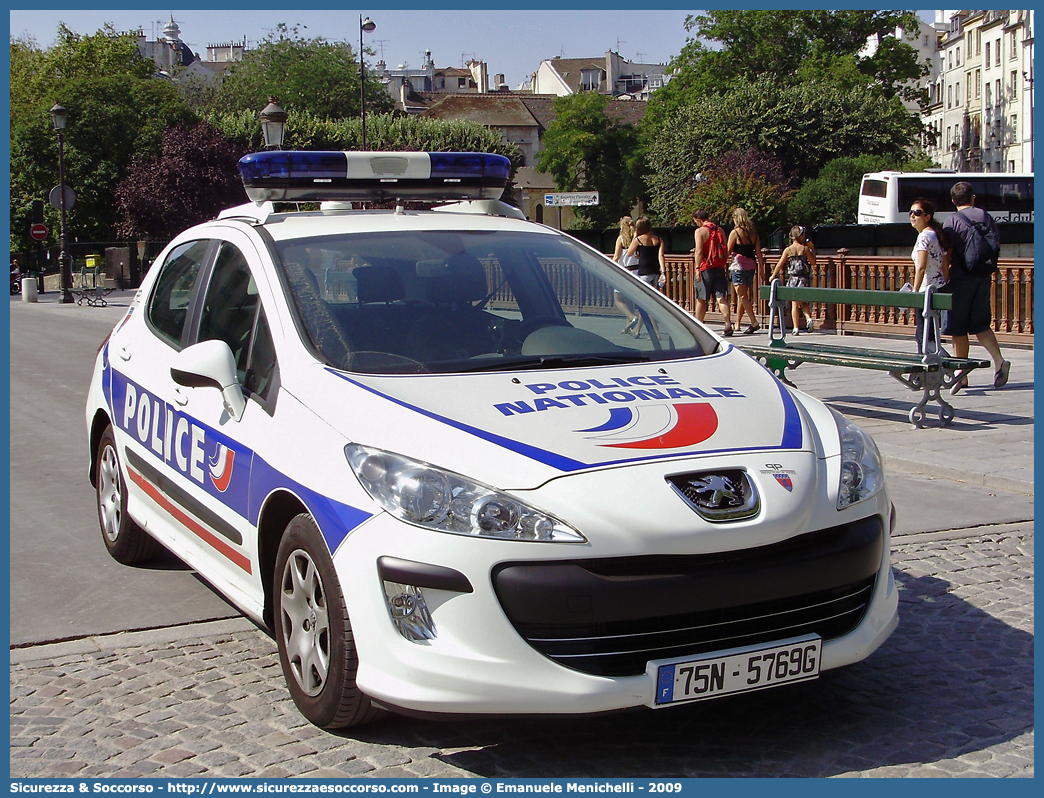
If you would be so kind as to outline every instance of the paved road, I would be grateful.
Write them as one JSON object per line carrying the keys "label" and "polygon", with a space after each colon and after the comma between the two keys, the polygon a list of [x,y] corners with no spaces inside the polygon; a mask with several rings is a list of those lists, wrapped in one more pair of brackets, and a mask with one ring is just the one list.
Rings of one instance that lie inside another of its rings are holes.
{"label": "paved road", "polygon": [[679,708],[575,719],[421,721],[393,716],[345,735],[321,732],[301,719],[284,688],[272,640],[238,620],[221,629],[199,623],[164,641],[156,633],[11,652],[11,777],[73,776],[238,777],[368,777],[887,776],[1033,776],[1033,534],[1028,523],[980,530],[904,536],[894,543],[896,576],[901,589],[901,625],[881,649],[863,663],[825,675],[815,682]]}
{"label": "paved road", "polygon": [[130,293],[116,297],[108,308],[53,304],[54,294],[43,295],[53,301],[35,306],[11,300],[10,348],[11,578],[11,645],[22,645],[132,629],[143,629],[239,615],[172,556],[146,570],[121,566],[109,557],[100,538],[93,490],[88,480],[88,448],[83,409],[96,353],[104,338],[127,309]]}
{"label": "paved road", "polygon": [[11,775],[15,777],[76,776],[695,776],[738,775],[763,776],[1033,776],[1032,353],[1014,353],[1013,391],[974,390],[960,400],[956,428],[910,431],[899,409],[910,395],[883,375],[803,365],[800,387],[843,408],[872,430],[890,463],[889,486],[900,516],[893,556],[902,599],[900,628],[871,659],[812,683],[694,706],[583,719],[417,721],[394,716],[345,736],[321,732],[303,721],[285,691],[272,640],[242,619],[176,560],[144,568],[122,568],[109,559],[99,538],[91,489],[85,477],[86,447],[82,408],[94,351],[123,309],[11,304],[12,469],[11,556],[11,686]]}

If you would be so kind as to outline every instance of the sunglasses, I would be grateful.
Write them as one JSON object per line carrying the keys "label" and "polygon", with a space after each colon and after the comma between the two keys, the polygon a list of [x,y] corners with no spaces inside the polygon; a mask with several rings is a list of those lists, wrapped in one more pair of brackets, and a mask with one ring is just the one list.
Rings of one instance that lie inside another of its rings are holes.
{"label": "sunglasses", "polygon": [[920,217],[926,215],[926,212],[920,209],[912,209],[909,213],[910,216]]}

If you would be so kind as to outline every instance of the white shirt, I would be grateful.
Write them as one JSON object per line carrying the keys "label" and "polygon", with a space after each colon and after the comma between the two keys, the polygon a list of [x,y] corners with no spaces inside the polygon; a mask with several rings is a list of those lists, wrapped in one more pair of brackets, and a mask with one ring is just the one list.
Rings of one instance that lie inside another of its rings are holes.
{"label": "white shirt", "polygon": [[940,243],[936,233],[931,227],[926,227],[918,236],[912,252],[912,257],[916,269],[917,261],[917,253],[924,250],[927,254],[926,271],[918,291],[925,293],[929,284],[937,288],[945,284],[942,271],[942,253]]}

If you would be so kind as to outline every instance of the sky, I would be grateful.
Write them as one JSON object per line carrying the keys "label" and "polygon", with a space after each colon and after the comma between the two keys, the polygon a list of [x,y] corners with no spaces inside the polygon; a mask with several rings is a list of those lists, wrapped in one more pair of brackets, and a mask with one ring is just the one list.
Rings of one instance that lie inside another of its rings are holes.
{"label": "sky", "polygon": [[145,10],[10,10],[10,35],[29,34],[42,48],[54,43],[60,21],[79,34],[95,33],[108,21],[119,31],[142,29],[150,41],[160,36],[171,14],[181,29],[181,40],[204,59],[208,44],[246,40],[251,47],[271,34],[279,23],[302,26],[301,35],[349,42],[358,49],[360,14],[370,17],[378,27],[364,37],[365,44],[392,69],[403,63],[412,68],[421,66],[424,50],[431,50],[436,67],[459,67],[471,58],[486,62],[490,77],[504,73],[508,87],[514,89],[536,71],[541,61],[555,56],[574,57],[602,56],[610,48],[630,60],[642,63],[666,63],[683,48],[688,35],[684,27],[686,10],[503,10],[383,10],[379,7],[354,10],[289,10],[284,3],[283,8],[206,11],[161,7]]}
{"label": "sky", "polygon": [[[436,67],[460,67],[471,58],[486,62],[490,78],[502,73],[513,90],[537,70],[541,61],[555,57],[598,57],[610,49],[637,63],[665,63],[680,52],[689,37],[684,27],[685,17],[696,10],[633,10],[635,6],[611,8],[621,0],[611,0],[580,10],[487,10],[483,7],[460,10],[381,10],[380,6],[353,10],[290,10],[284,7],[264,8],[265,0],[237,10],[181,10],[174,8],[95,10],[10,10],[10,35],[28,34],[43,48],[55,42],[59,21],[80,34],[95,33],[108,21],[119,31],[142,29],[150,41],[157,38],[172,15],[181,29],[181,39],[204,59],[208,44],[247,40],[250,47],[272,34],[278,24],[299,25],[301,35],[349,42],[358,49],[360,15],[370,17],[378,27],[364,37],[365,44],[392,69],[403,63],[413,69],[422,65],[424,50],[431,50]],[[934,11],[918,11],[921,18],[932,22]],[[469,4],[465,1],[451,4],[457,8]],[[487,5],[511,6],[511,1]],[[843,0],[830,7],[850,5]],[[570,3],[575,7],[585,5],[582,1]],[[405,2],[396,4],[399,9],[409,6]],[[756,2],[744,6],[764,5]]]}

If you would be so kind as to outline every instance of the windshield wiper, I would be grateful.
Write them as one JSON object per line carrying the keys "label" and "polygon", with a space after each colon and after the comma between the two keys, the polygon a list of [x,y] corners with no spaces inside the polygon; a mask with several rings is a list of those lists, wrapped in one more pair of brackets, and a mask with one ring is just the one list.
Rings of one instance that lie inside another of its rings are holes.
{"label": "windshield wiper", "polygon": [[570,367],[608,365],[626,363],[648,362],[652,360],[646,353],[626,352],[617,354],[584,354],[519,356],[501,359],[483,359],[479,362],[471,363],[458,370],[462,372],[501,371],[539,367],[549,369]]}

